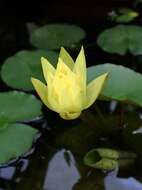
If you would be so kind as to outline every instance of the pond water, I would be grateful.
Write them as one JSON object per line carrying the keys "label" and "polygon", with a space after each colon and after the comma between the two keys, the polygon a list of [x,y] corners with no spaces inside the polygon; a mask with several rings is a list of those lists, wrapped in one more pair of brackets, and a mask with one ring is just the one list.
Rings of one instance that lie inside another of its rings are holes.
{"label": "pond water", "polygon": [[[13,160],[6,165],[0,167],[0,190],[82,190],[142,190],[142,114],[140,109],[134,106],[128,105],[123,105],[114,101],[108,103],[99,101],[88,110],[83,112],[81,118],[74,121],[64,121],[57,115],[46,108],[43,108],[44,117],[41,119],[29,124],[40,130],[30,151],[17,160]],[[129,53],[126,56],[110,55],[101,51],[94,42],[97,35],[104,29],[115,25],[115,23],[104,21],[100,22],[96,20],[92,28],[92,24],[83,26],[88,33],[85,49],[86,51],[86,56],[88,65],[100,64],[108,62],[116,64],[119,64],[130,67],[138,72],[142,72],[142,65],[134,63],[137,61],[141,62],[141,56],[137,57],[132,57]],[[85,165],[83,159],[86,153],[92,149],[97,148],[111,148],[119,150],[124,150],[134,152],[137,154],[137,158],[134,163],[126,168],[117,169],[109,172],[94,169]],[[7,21],[7,24],[2,26],[0,30],[3,39],[0,47],[1,51],[1,55],[0,59],[2,63],[10,55],[22,49],[32,49],[28,41],[28,36],[25,23],[22,23],[16,20],[13,25],[8,26],[11,21]],[[5,85],[1,80],[0,83],[1,91],[12,90]],[[44,18],[40,24],[45,22]],[[3,44],[9,44],[4,47]]]}
{"label": "pond water", "polygon": [[[141,116],[138,110],[131,106],[125,106],[124,115],[120,117],[121,106],[115,102],[107,103],[97,102],[97,110],[95,105],[89,111],[84,112],[80,119],[73,121],[64,121],[57,116],[56,114],[49,111],[45,114],[44,118],[32,125],[41,130],[32,149],[25,155],[17,161],[13,161],[7,166],[0,167],[0,190],[26,190],[30,189],[39,190],[91,190],[95,189],[102,190],[138,190],[142,189],[142,155],[141,151],[142,143],[142,137],[141,130],[137,129],[142,125]],[[128,150],[137,153],[137,159],[135,163],[127,168],[118,169],[108,172],[102,171],[85,166],[83,159],[84,155],[90,150],[96,147],[107,147],[122,150]],[[98,110],[103,106],[104,107],[101,117]],[[48,116],[50,119],[48,122]],[[106,119],[107,112],[108,114]]]}

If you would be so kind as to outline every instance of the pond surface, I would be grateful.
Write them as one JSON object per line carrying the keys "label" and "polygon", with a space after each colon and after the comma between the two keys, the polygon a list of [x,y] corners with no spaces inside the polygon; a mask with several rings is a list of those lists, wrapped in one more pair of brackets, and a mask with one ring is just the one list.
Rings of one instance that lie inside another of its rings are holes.
{"label": "pond surface", "polygon": [[[5,166],[0,169],[0,190],[28,190],[32,189],[37,190],[94,190],[138,190],[142,190],[142,154],[141,150],[142,144],[142,138],[141,129],[137,130],[142,124],[140,111],[135,108],[130,106],[126,106],[122,118],[120,118],[121,105],[117,104],[115,101],[109,104],[109,110],[107,104],[98,103],[97,108],[94,106],[89,110],[83,113],[80,119],[73,121],[64,121],[55,114],[49,111],[46,114],[41,121],[37,121],[34,125],[36,128],[40,128],[40,132],[32,149],[19,160],[9,163],[9,166]],[[131,151],[137,153],[137,159],[134,165],[127,168],[117,169],[115,171],[105,172],[85,166],[83,159],[84,155],[91,149],[97,147],[105,147]],[[100,107],[102,110],[102,105],[104,106],[103,113],[100,114],[98,110]],[[47,120],[49,116],[50,121]],[[109,112],[109,115],[105,115]]]}
{"label": "pond surface", "polygon": [[[142,115],[141,110],[136,107],[122,105],[115,102],[107,103],[102,103],[98,102],[89,110],[84,112],[80,119],[75,121],[64,121],[55,114],[46,109],[44,111],[44,118],[40,121],[30,123],[33,127],[38,128],[40,132],[32,149],[22,157],[15,161],[15,160],[0,168],[0,190],[142,190],[142,128]],[[97,46],[95,40],[96,36],[104,29],[112,26],[116,23],[112,23],[105,20],[101,22],[96,20],[92,28],[92,23],[88,26],[84,27],[88,33],[86,44],[87,60],[88,66],[108,62],[118,64],[131,67],[140,73],[142,69],[141,64],[135,64],[135,60],[141,62],[141,56],[137,57],[133,57],[130,55],[123,56],[111,55],[101,51]],[[83,159],[86,153],[92,149],[97,148],[110,148],[135,152],[137,155],[137,159],[133,165],[126,168],[118,169],[108,172],[102,171],[85,166]],[[1,36],[1,58],[0,56],[1,63],[9,56],[22,49],[32,49],[29,44],[27,31],[25,23],[20,23],[18,17],[18,21],[12,21],[14,24],[9,24],[10,21],[6,21],[0,32]],[[5,86],[1,80],[0,85],[2,91],[11,90]],[[49,19],[42,20],[39,24],[42,24]]]}

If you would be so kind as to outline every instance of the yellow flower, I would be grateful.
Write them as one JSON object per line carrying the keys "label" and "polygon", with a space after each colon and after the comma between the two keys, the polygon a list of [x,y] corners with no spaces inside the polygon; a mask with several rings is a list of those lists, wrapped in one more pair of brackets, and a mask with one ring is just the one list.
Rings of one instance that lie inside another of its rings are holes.
{"label": "yellow flower", "polygon": [[71,57],[63,47],[61,49],[56,70],[49,62],[49,61],[42,57],[41,60],[44,77],[47,85],[43,84],[42,82],[37,79],[33,78],[31,79],[34,87],[44,104],[50,109],[60,114],[62,118],[67,120],[74,119],[80,116],[82,110],[86,109],[92,105],[95,101],[99,95],[102,89],[104,83],[108,74],[106,73],[100,76],[86,85],[86,77],[87,73],[85,56],[83,46],[80,52],[75,62],[75,64]]}

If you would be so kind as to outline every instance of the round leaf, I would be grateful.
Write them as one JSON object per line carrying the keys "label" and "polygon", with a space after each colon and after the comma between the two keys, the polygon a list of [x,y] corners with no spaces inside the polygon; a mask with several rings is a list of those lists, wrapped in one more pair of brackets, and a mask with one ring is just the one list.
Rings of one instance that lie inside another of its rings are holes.
{"label": "round leaf", "polygon": [[98,45],[105,51],[109,53],[116,53],[122,55],[126,54],[128,50],[130,52],[134,55],[138,55],[142,54],[142,27],[138,26],[131,25],[118,25],[114,27],[113,28],[107,29],[100,34],[97,40]]}
{"label": "round leaf", "polygon": [[93,77],[96,77],[102,74],[107,72],[109,73],[108,78],[102,92],[101,93],[102,96],[108,99],[112,99],[120,101],[130,102],[137,105],[142,106],[142,75],[133,71],[134,70],[129,69],[125,67],[111,64],[102,64],[104,65],[100,65],[89,67],[88,70],[88,82],[89,82],[95,78]]}
{"label": "round leaf", "polygon": [[4,82],[9,86],[17,89],[32,90],[33,88],[31,81],[31,77],[39,78],[39,79],[43,80],[43,78],[41,66],[40,61],[41,57],[45,57],[46,58],[54,65],[56,65],[57,61],[58,55],[56,52],[50,51],[38,50],[32,51],[28,51],[24,50],[17,53],[13,56],[8,58],[4,63],[2,67],[1,74],[1,76]]}
{"label": "round leaf", "polygon": [[33,140],[33,139],[37,132],[37,130],[27,125],[21,124],[9,124],[8,127],[0,130],[0,164],[3,164],[7,162],[11,159],[15,158],[22,155],[23,154],[31,147]]}
{"label": "round leaf", "polygon": [[85,31],[81,28],[77,26],[73,25],[65,24],[50,24],[39,28],[33,31],[30,38],[31,44],[35,46],[36,47],[43,49],[60,49],[61,47],[62,46],[71,48],[73,47],[83,39],[85,38]]}
{"label": "round leaf", "polygon": [[84,163],[89,166],[91,167],[100,169],[105,170],[111,170],[115,168],[117,168],[117,166],[121,167],[125,167],[131,165],[135,159],[136,158],[136,154],[132,152],[123,151],[107,148],[100,148],[96,149],[93,149],[86,154],[84,158]]}
{"label": "round leaf", "polygon": [[28,120],[34,119],[34,118],[39,116],[40,114],[41,116],[41,104],[39,100],[38,101],[34,95],[30,95],[22,92],[14,91],[10,91],[12,92],[4,92],[0,93],[0,115],[4,118],[8,120],[8,122],[12,122]]}
{"label": "round leaf", "polygon": [[101,159],[101,157],[98,152],[99,151],[97,151],[94,149],[90,151],[85,155],[84,159],[84,163],[88,166],[89,166],[93,168],[104,170],[112,170],[118,167],[118,161],[116,159],[112,159],[103,157]]}

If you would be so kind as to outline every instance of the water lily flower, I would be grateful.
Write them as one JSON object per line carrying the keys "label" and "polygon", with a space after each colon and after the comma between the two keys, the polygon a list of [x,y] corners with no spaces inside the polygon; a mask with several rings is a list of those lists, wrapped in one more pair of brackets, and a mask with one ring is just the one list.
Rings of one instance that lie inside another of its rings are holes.
{"label": "water lily flower", "polygon": [[85,56],[83,46],[75,62],[63,47],[61,49],[58,60],[57,68],[55,69],[50,62],[46,59],[42,57],[41,60],[43,72],[44,77],[47,84],[46,85],[37,79],[33,78],[31,79],[34,87],[44,104],[50,109],[60,114],[61,118],[68,120],[75,119],[80,116],[82,110],[86,109],[92,105],[95,101],[99,95],[101,91],[108,74],[108,72],[98,77],[92,81],[87,85],[86,78],[87,73]]}

